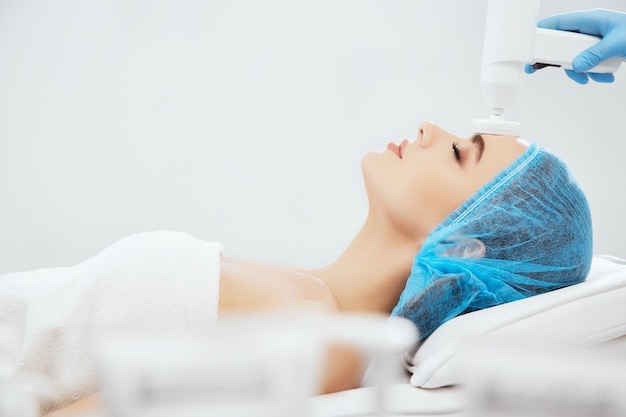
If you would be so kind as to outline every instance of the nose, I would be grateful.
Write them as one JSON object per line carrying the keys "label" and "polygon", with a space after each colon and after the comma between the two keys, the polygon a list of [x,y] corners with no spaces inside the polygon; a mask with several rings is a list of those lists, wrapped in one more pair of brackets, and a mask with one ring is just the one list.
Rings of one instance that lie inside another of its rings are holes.
{"label": "nose", "polygon": [[427,148],[431,146],[434,140],[433,129],[433,125],[428,122],[423,122],[419,125],[417,141],[421,148]]}

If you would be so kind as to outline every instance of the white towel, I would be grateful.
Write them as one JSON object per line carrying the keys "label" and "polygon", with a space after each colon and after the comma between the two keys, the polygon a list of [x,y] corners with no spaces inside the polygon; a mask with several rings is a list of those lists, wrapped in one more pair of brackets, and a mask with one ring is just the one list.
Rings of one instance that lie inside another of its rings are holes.
{"label": "white towel", "polygon": [[114,243],[96,256],[73,267],[44,269],[0,275],[0,377],[15,379],[26,374],[43,378],[52,384],[58,396],[42,405],[42,412],[47,413],[93,393],[97,388],[89,351],[89,334],[96,328],[133,324],[184,326],[214,322],[217,318],[221,248],[219,243],[202,241],[184,233],[163,231],[133,235]]}

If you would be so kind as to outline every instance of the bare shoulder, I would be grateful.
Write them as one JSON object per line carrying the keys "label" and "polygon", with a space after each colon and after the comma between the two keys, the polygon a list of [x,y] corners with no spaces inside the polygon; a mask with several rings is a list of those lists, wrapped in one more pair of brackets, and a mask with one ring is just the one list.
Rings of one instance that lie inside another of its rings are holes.
{"label": "bare shoulder", "polygon": [[234,311],[253,312],[284,308],[297,307],[305,304],[334,311],[338,311],[338,306],[334,296],[326,284],[321,280],[303,271],[286,267],[267,265],[244,260],[224,257],[221,262],[219,308],[220,312]]}

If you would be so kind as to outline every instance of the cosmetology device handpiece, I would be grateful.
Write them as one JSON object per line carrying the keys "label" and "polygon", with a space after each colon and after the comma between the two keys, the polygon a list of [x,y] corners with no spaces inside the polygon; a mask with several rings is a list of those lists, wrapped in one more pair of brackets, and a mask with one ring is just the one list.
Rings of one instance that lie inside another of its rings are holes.
{"label": "cosmetology device handpiece", "polygon": [[[572,69],[572,61],[581,52],[599,41],[598,37],[584,34],[557,30],[537,28],[537,24],[540,0],[489,0],[487,13],[480,83],[484,100],[491,113],[488,119],[473,120],[471,125],[473,133],[520,136],[520,123],[506,120],[504,112],[512,103],[520,83],[525,63],[531,64],[536,68],[547,66],[556,66],[566,69]],[[591,70],[597,73],[615,73],[622,61],[622,57],[608,59]]]}

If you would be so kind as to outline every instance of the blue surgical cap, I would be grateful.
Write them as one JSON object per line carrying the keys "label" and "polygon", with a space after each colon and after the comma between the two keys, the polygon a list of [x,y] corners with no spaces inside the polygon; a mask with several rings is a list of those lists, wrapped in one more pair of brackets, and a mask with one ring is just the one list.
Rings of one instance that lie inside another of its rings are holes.
{"label": "blue surgical cap", "polygon": [[427,337],[443,323],[462,314],[520,299],[584,281],[590,269],[592,254],[592,230],[589,206],[584,194],[564,162],[547,150],[531,144],[526,151],[443,220],[429,235],[415,258],[407,283],[392,314],[412,320],[419,329],[421,340]]}

